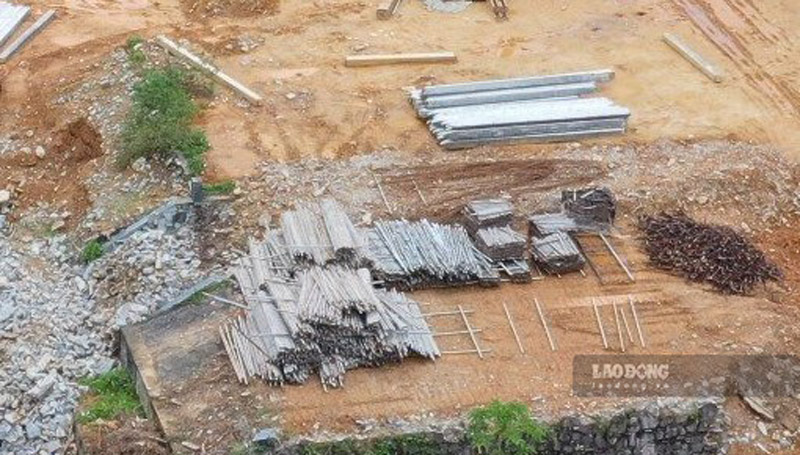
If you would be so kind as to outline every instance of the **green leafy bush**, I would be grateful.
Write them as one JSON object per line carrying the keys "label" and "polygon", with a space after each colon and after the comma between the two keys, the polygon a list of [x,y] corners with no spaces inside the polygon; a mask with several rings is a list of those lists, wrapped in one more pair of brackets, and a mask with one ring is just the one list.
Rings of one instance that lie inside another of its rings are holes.
{"label": "green leafy bush", "polygon": [[100,258],[104,254],[104,250],[101,242],[95,239],[87,243],[84,248],[81,255],[83,262],[88,264]]}
{"label": "green leafy bush", "polygon": [[504,402],[496,401],[488,405],[474,409],[469,416],[468,438],[472,446],[478,453],[488,455],[535,455],[549,435],[549,429],[538,422],[534,419],[525,405],[518,402]]}
{"label": "green leafy bush", "polygon": [[87,409],[79,414],[78,419],[80,423],[89,423],[99,419],[109,420],[123,414],[132,414],[141,415],[143,410],[136,393],[134,381],[124,368],[119,367],[101,375],[80,381],[81,385],[85,385],[89,388],[91,395],[88,400],[89,405]]}
{"label": "green leafy bush", "polygon": [[166,156],[177,153],[181,154],[186,161],[190,171],[194,174],[202,173],[204,167],[203,154],[210,148],[205,132],[190,126],[198,110],[184,84],[184,72],[174,68],[147,71],[144,76],[143,80],[134,86],[133,105],[123,126],[122,137],[123,152],[119,159],[119,164],[124,167],[140,157],[150,157],[156,155]]}

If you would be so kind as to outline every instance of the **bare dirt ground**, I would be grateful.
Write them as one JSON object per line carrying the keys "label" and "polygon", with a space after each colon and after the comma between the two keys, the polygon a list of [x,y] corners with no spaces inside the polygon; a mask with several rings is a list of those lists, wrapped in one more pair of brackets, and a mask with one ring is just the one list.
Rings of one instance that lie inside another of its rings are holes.
{"label": "bare dirt ground", "polygon": [[[48,109],[53,94],[93,72],[96,61],[134,32],[148,37],[161,32],[188,39],[234,76],[266,95],[265,106],[242,110],[226,92],[199,121],[209,130],[213,147],[211,176],[236,177],[252,173],[254,164],[264,159],[295,159],[308,156],[341,157],[389,146],[414,154],[435,147],[407,105],[404,87],[421,84],[613,67],[618,78],[603,91],[633,111],[631,130],[624,140],[643,141],[665,137],[682,138],[727,137],[778,144],[796,159],[800,136],[797,132],[797,64],[791,57],[797,51],[800,14],[790,1],[736,2],[725,0],[651,0],[642,2],[568,1],[522,2],[513,6],[509,22],[496,23],[484,5],[476,5],[457,15],[428,12],[420,2],[407,2],[396,19],[378,22],[375,18],[375,5],[364,1],[319,0],[314,2],[282,2],[278,14],[253,14],[237,10],[224,14],[225,2],[135,1],[118,2],[96,1],[35,2],[36,11],[56,6],[62,15],[24,53],[0,70],[3,87],[0,102],[9,108],[0,113],[2,124],[46,135],[68,113]],[[344,69],[343,56],[353,53],[418,51],[448,49],[458,53],[459,64]],[[665,31],[681,33],[729,74],[724,84],[713,84],[660,41]],[[243,37],[256,39],[261,45],[243,52],[237,44]],[[268,3],[253,2],[250,12],[268,11]]]}

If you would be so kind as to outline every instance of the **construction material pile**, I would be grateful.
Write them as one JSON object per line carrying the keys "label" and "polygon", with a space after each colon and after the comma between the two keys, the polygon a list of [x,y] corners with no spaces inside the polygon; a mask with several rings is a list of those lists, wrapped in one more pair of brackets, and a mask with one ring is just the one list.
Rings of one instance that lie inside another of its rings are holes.
{"label": "construction material pile", "polygon": [[778,280],[783,276],[778,267],[768,260],[762,252],[755,247],[746,239],[728,227],[704,224],[695,221],[683,214],[669,214],[663,213],[656,216],[648,216],[641,219],[639,225],[645,236],[645,249],[652,263],[658,267],[678,273],[693,281],[711,283],[718,291],[729,294],[747,294],[754,286],[773,280]]}
{"label": "construction material pile", "polygon": [[599,224],[612,225],[614,221],[616,213],[616,200],[611,190],[604,188],[588,188],[577,190],[568,190],[562,192],[562,205],[566,214],[581,224]]}
{"label": "construction material pile", "polygon": [[598,83],[610,81],[615,74],[610,69],[587,72],[431,86],[413,90],[409,97],[420,118],[427,121],[430,130],[442,147],[449,149],[463,149],[491,143],[504,143],[576,140],[600,135],[625,133],[630,112],[627,108],[617,105],[609,99],[600,97],[584,98],[580,96],[596,92]]}
{"label": "construction material pile", "polygon": [[556,232],[542,237],[531,237],[531,247],[533,258],[542,268],[546,272],[552,274],[558,274],[576,271],[581,269],[586,262],[578,247],[574,239],[568,234],[564,232]]}
{"label": "construction material pile", "polygon": [[299,263],[322,265],[331,263],[344,264],[355,268],[365,266],[366,242],[360,231],[353,224],[340,205],[332,199],[323,199],[318,203],[299,204],[295,210],[285,212],[281,215],[280,222],[281,229],[278,235],[282,240],[289,255]]}
{"label": "construction material pile", "polygon": [[477,248],[484,254],[493,260],[498,261],[517,259],[523,259],[525,255],[526,240],[524,236],[516,232],[509,226],[504,226],[500,227],[494,227],[482,228],[476,232],[475,239]]}
{"label": "construction material pile", "polygon": [[464,223],[470,233],[474,233],[479,229],[489,227],[498,227],[510,225],[513,220],[513,207],[510,201],[506,199],[483,199],[469,202],[465,207],[463,211],[464,215]]}
{"label": "construction material pile", "polygon": [[412,289],[426,287],[449,286],[472,283],[489,284],[499,284],[499,276],[490,260],[478,251],[473,245],[464,227],[455,225],[441,225],[424,219],[414,222],[404,220],[378,221],[368,231],[369,249],[374,271],[377,277],[392,285],[405,289]]}
{"label": "construction material pile", "polygon": [[342,387],[345,372],[350,369],[367,366],[376,366],[398,361],[412,354],[433,359],[441,354],[417,304],[400,293],[375,289],[369,271],[365,269],[353,270],[337,266],[325,268],[313,267],[298,272],[296,280],[264,271],[260,246],[242,264],[236,276],[247,276],[241,283],[261,283],[256,290],[245,295],[251,310],[220,328],[223,343],[239,380],[245,383],[257,376],[274,384],[305,382],[314,373],[318,373],[324,386]]}

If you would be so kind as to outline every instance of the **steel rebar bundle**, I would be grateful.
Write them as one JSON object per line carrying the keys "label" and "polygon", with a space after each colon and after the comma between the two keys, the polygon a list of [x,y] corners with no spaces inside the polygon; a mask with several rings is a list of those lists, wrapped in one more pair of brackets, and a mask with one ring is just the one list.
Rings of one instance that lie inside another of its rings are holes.
{"label": "steel rebar bundle", "polygon": [[325,386],[337,387],[343,384],[345,370],[365,366],[377,366],[413,355],[434,359],[441,355],[417,303],[400,293],[373,289],[371,273],[365,269],[354,270],[338,266],[312,267],[297,271],[294,279],[287,273],[253,265],[262,260],[263,247],[251,241],[251,256],[243,259],[236,275],[243,290],[255,285],[259,290],[245,294],[251,310],[220,327],[221,338],[239,380],[246,383],[255,376],[276,384],[305,382],[312,374],[318,373]]}
{"label": "steel rebar bundle", "polygon": [[782,279],[782,274],[779,268],[745,238],[729,227],[705,224],[693,220],[684,214],[674,214],[662,213],[655,216],[647,216],[640,219],[639,225],[644,233],[645,249],[652,263],[658,267],[675,272],[693,281],[711,283],[718,291],[729,294],[747,294],[755,285]]}
{"label": "steel rebar bundle", "polygon": [[491,284],[499,281],[499,277],[490,260],[474,247],[466,231],[462,226],[437,224],[424,219],[416,222],[403,220],[379,221],[368,231],[369,249],[375,272],[382,279],[389,283],[408,289],[433,286],[448,286],[474,282]]}

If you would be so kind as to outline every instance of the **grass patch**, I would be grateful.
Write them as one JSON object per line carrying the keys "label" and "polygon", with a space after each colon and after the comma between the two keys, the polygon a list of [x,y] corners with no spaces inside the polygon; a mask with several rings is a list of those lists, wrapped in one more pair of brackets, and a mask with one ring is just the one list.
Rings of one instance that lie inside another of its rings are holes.
{"label": "grass patch", "polygon": [[203,189],[206,193],[214,195],[226,194],[230,194],[234,191],[236,187],[236,183],[231,180],[227,180],[222,182],[207,184],[203,185]]}
{"label": "grass patch", "polygon": [[126,42],[125,48],[128,55],[128,60],[132,63],[136,65],[142,65],[147,59],[145,54],[142,50],[140,46],[145,40],[140,36],[135,34],[129,37]]}
{"label": "grass patch", "polygon": [[535,455],[549,437],[550,429],[533,418],[528,409],[523,403],[495,401],[488,405],[474,409],[469,416],[468,438],[472,446],[478,453],[488,455]]}
{"label": "grass patch", "polygon": [[85,424],[101,419],[110,420],[124,414],[142,415],[143,410],[136,393],[134,381],[124,368],[118,367],[104,374],[79,381],[81,385],[87,386],[90,390],[89,407],[78,415],[78,422]]}
{"label": "grass patch", "polygon": [[95,239],[87,243],[82,250],[81,257],[84,263],[88,264],[98,259],[103,256],[104,252],[103,246],[99,240]]}
{"label": "grass patch", "polygon": [[198,112],[198,108],[185,85],[186,73],[176,68],[167,68],[147,71],[144,75],[143,80],[134,86],[133,105],[123,125],[122,138],[122,153],[117,161],[120,166],[125,167],[140,157],[167,156],[178,154],[184,158],[190,171],[194,175],[200,174],[204,168],[203,154],[210,148],[205,132],[190,125]]}

